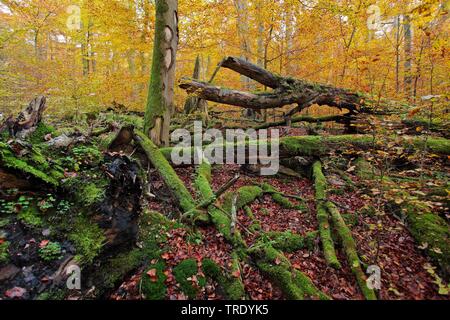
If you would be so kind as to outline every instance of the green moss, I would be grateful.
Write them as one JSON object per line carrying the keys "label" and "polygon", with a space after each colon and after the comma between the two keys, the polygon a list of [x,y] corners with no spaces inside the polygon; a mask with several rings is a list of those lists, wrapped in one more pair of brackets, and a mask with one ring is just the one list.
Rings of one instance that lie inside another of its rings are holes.
{"label": "green moss", "polygon": [[90,182],[88,178],[81,177],[67,179],[64,183],[64,187],[72,193],[77,203],[85,207],[88,207],[100,203],[104,199],[107,186],[109,181],[103,178],[98,179],[94,182]]}
{"label": "green moss", "polygon": [[21,211],[18,216],[18,217],[22,222],[31,227],[40,227],[43,225],[43,221],[41,217],[39,217],[39,213],[37,208],[33,206],[29,206]]}
{"label": "green moss", "polygon": [[146,154],[153,166],[157,169],[168,188],[172,191],[172,193],[178,200],[180,207],[185,213],[189,213],[193,216],[190,220],[197,221],[202,221],[206,222],[209,220],[208,216],[198,211],[194,200],[184,184],[166,159],[150,139],[141,132],[137,131],[136,133],[140,140]]}
{"label": "green moss", "polygon": [[316,161],[313,165],[312,169],[313,171],[313,175],[315,191],[315,197],[316,201],[321,201],[326,200],[326,195],[327,181],[322,171],[322,165],[320,161]]}
{"label": "green moss", "polygon": [[416,206],[409,204],[407,214],[407,219],[409,230],[418,244],[424,247],[427,254],[443,271],[447,276],[450,275],[450,229],[448,224],[444,219],[437,215],[432,213],[419,213]]}
{"label": "green moss", "polygon": [[195,181],[195,186],[198,191],[200,194],[202,199],[205,200],[212,199],[210,198],[214,197],[214,193],[210,185],[211,177],[211,165],[205,162],[203,162],[198,168],[197,173],[197,177]]}
{"label": "green moss", "polygon": [[0,218],[0,228],[7,226],[10,222],[10,219],[8,218]]}
{"label": "green moss", "polygon": [[[6,143],[0,142],[0,165],[1,165],[7,168],[19,171],[23,173],[28,174],[45,182],[46,183],[56,186],[58,186],[59,182],[58,177],[61,177],[61,173],[55,170],[48,171],[50,174],[45,173],[37,168],[38,166],[29,163],[24,159],[20,159],[15,156],[10,148]],[[34,159],[37,160],[43,160],[39,156]]]}
{"label": "green moss", "polygon": [[192,281],[192,277],[198,275],[198,270],[197,261],[194,259],[186,259],[181,262],[173,269],[173,273],[176,280],[179,283],[181,291],[185,294],[191,299],[194,299],[197,295],[199,291],[199,286],[201,287],[205,285],[205,279],[202,277],[197,277],[198,282],[198,286]]}
{"label": "green moss", "polygon": [[236,204],[236,208],[237,210],[241,209],[245,206],[250,204],[263,194],[263,190],[257,186],[244,186],[237,190],[237,192],[229,192],[224,195],[224,201],[222,206],[226,212],[231,213],[232,201],[233,197],[237,194],[238,196]]}
{"label": "green moss", "polygon": [[280,152],[286,151],[288,154],[297,155],[313,156],[322,154],[325,151],[324,144],[322,144],[321,137],[317,136],[311,136],[307,137],[287,137],[280,140]]}
{"label": "green moss", "polygon": [[315,245],[315,241],[318,236],[318,232],[311,232],[306,234],[306,236],[301,236],[297,234],[292,233],[292,231],[286,231],[284,232],[272,232],[264,233],[264,236],[268,238],[272,247],[280,251],[292,253],[301,249],[307,248],[308,250],[312,251]]}
{"label": "green moss", "polygon": [[215,207],[211,206],[208,210],[211,220],[215,226],[218,231],[223,235],[225,239],[232,243],[234,246],[239,247],[245,245],[245,244],[239,231],[235,230],[234,234],[231,234],[231,227],[230,229],[231,221],[230,217],[226,213],[219,209]]}
{"label": "green moss", "polygon": [[249,253],[254,256],[257,262],[257,266],[270,278],[278,285],[288,299],[301,300],[308,298],[325,300],[329,300],[329,297],[315,287],[311,280],[305,275],[299,271],[294,269],[288,259],[280,252],[269,245],[263,245],[249,250]]}
{"label": "green moss", "polygon": [[35,130],[30,136],[28,139],[31,144],[35,145],[44,142],[44,137],[48,134],[52,134],[55,132],[55,128],[42,122],[40,122],[37,126]]}
{"label": "green moss", "polygon": [[36,300],[43,301],[48,300],[55,301],[64,300],[66,296],[66,292],[64,290],[58,289],[53,289],[44,292],[40,294],[39,295],[36,299]]}
{"label": "green moss", "polygon": [[[162,261],[157,261],[156,263],[149,266],[146,271],[142,276],[141,287],[142,292],[147,300],[162,300],[166,297],[167,288],[165,284],[167,277],[164,273],[165,269],[165,263]],[[150,271],[155,271],[155,277],[150,277],[147,273]]]}
{"label": "green moss", "polygon": [[341,265],[336,255],[329,220],[329,215],[326,209],[325,204],[327,196],[326,193],[327,181],[322,171],[322,166],[320,161],[318,161],[313,164],[313,174],[315,190],[316,207],[317,213],[317,218],[319,226],[319,232],[325,259],[326,259],[328,265],[336,269],[340,269]]}
{"label": "green moss", "polygon": [[[182,227],[177,223],[169,220],[159,213],[144,211],[139,218],[139,227],[138,242],[142,243],[141,248],[135,248],[119,254],[109,259],[94,273],[93,278],[98,280],[98,286],[100,291],[107,291],[113,288],[122,281],[124,277],[153,259],[159,259],[162,252],[160,244],[166,241],[165,231],[175,228]],[[153,296],[149,295],[147,298]]]}
{"label": "green moss", "polygon": [[269,184],[265,183],[261,185],[261,187],[265,193],[270,193],[272,198],[272,199],[282,207],[286,209],[291,209],[302,210],[306,209],[304,205],[296,205],[289,200],[289,199],[285,197],[275,188]]}
{"label": "green moss", "polygon": [[367,278],[364,272],[363,273],[357,250],[356,244],[352,236],[351,230],[347,226],[335,205],[330,202],[327,203],[327,208],[331,215],[335,229],[342,243],[343,248],[346,254],[348,263],[352,271],[363,294],[367,300],[376,300],[377,298],[375,292],[367,286]]}
{"label": "green moss", "polygon": [[69,234],[68,238],[74,243],[77,253],[76,259],[81,262],[87,264],[92,263],[95,258],[99,255],[102,249],[106,239],[104,235],[102,230],[98,226],[98,225],[86,218],[81,217],[77,219],[74,225],[73,231]]}
{"label": "green moss", "polygon": [[9,260],[9,255],[8,250],[10,243],[7,241],[3,241],[5,242],[0,243],[0,265],[2,264],[6,264]]}
{"label": "green moss", "polygon": [[375,177],[372,165],[367,161],[363,158],[359,157],[355,162],[356,170],[356,174],[359,178],[363,179],[370,180],[374,179]]}
{"label": "green moss", "polygon": [[163,96],[164,89],[163,88],[162,69],[164,65],[164,56],[166,52],[162,49],[165,41],[165,25],[166,23],[164,17],[168,9],[167,1],[157,1],[156,4],[155,31],[155,35],[153,47],[153,54],[151,74],[144,120],[144,132],[147,133],[154,127],[156,117],[163,117],[165,111],[172,106],[166,106]]}
{"label": "green moss", "polygon": [[[202,262],[203,271],[206,276],[211,278],[217,282],[224,292],[227,299],[232,300],[239,300],[243,298],[245,294],[245,290],[241,280],[229,274],[224,273],[220,267],[215,262],[210,259],[204,259]],[[233,265],[233,269],[235,269],[236,264],[234,261]]]}
{"label": "green moss", "polygon": [[85,146],[80,146],[72,149],[71,152],[75,160],[81,163],[90,164],[88,165],[94,166],[98,165],[102,160],[103,159],[103,155],[102,154],[97,148]]}
{"label": "green moss", "polygon": [[244,210],[245,214],[249,217],[252,222],[252,223],[248,228],[250,232],[257,232],[262,230],[262,227],[260,221],[257,219],[256,218],[251,209],[249,206],[244,206]]}
{"label": "green moss", "polygon": [[49,242],[47,245],[39,249],[39,255],[41,259],[47,262],[51,262],[51,261],[60,259],[62,257],[61,252],[61,247],[59,243],[55,242]]}

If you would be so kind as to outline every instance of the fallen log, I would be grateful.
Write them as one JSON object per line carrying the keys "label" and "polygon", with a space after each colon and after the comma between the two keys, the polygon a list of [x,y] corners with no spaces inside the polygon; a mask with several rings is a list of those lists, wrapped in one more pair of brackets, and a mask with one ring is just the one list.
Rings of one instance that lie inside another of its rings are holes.
{"label": "fallen log", "polygon": [[334,244],[331,233],[331,228],[329,220],[329,215],[326,208],[326,179],[322,172],[322,166],[320,160],[313,164],[313,175],[315,190],[315,198],[316,202],[317,218],[319,225],[319,230],[320,238],[322,243],[322,247],[325,259],[328,265],[336,269],[341,269],[341,265],[336,255]]}
{"label": "fallen log", "polygon": [[[313,170],[315,179],[316,197],[322,216],[321,218],[318,213],[319,224],[327,223],[326,229],[330,232],[331,227],[328,223],[328,218],[331,218],[332,224],[339,238],[347,258],[348,263],[364,296],[368,300],[376,300],[377,298],[373,289],[368,287],[367,282],[367,278],[362,269],[361,263],[359,258],[355,241],[353,238],[351,230],[349,229],[336,206],[326,198],[327,187],[327,181],[322,171],[322,166],[320,161],[318,161],[313,165]],[[320,226],[320,233],[322,238],[323,228]]]}
{"label": "fallen log", "polygon": [[367,284],[367,275],[363,272],[358,254],[356,245],[355,241],[352,236],[351,230],[347,226],[344,221],[339,211],[335,205],[331,202],[327,202],[326,206],[328,211],[330,214],[337,233],[341,241],[344,250],[346,254],[348,263],[364,296],[368,300],[377,300],[376,294],[373,289],[369,288]]}
{"label": "fallen log", "polygon": [[[280,286],[280,288],[288,299],[305,299],[309,298],[325,300],[331,299],[316,287],[308,276],[300,271],[295,269],[281,251],[275,249],[264,241],[268,237],[262,236],[259,242],[248,248],[245,242],[242,238],[238,229],[235,229],[233,235],[231,225],[231,211],[247,207],[251,203],[258,197],[263,194],[263,190],[256,186],[247,186],[239,189],[235,192],[230,192],[224,196],[223,208],[216,206],[209,206],[208,211],[214,225],[235,248],[237,252],[241,252],[244,259],[248,260],[248,255],[254,259],[258,267]],[[198,176],[195,184],[202,197],[206,198],[210,197],[213,193],[210,183],[211,175],[211,166],[205,162],[198,169]],[[296,246],[306,246],[313,241],[314,235],[310,235],[304,238],[290,237],[289,243],[290,249]],[[277,235],[271,234],[269,238],[275,237],[288,244],[285,238],[283,239]],[[233,256],[233,260],[237,261],[237,256]],[[234,199],[238,200],[234,203]]]}
{"label": "fallen log", "polygon": [[[343,115],[330,115],[328,116],[319,117],[305,116],[301,116],[293,117],[289,120],[291,124],[295,123],[304,122],[311,123],[334,122],[339,122],[343,120],[347,116]],[[259,125],[253,128],[256,130],[272,128],[272,127],[285,126],[288,124],[286,120],[288,119],[285,120],[272,122]]]}
{"label": "fallen log", "polygon": [[[280,138],[279,143],[280,152],[279,153],[280,159],[290,158],[297,156],[325,156],[334,151],[352,150],[356,151],[360,150],[377,149],[377,144],[371,135],[339,135],[337,136],[293,136]],[[450,140],[443,138],[428,138],[427,142],[423,138],[414,136],[403,136],[401,137],[392,138],[397,144],[405,149],[405,152],[417,150],[425,150],[425,145],[429,153],[441,155],[450,155]],[[229,143],[217,144],[217,150],[222,149],[224,160],[226,156],[226,147],[233,148],[240,146],[245,145],[246,149],[246,160],[249,156],[249,146],[266,145],[270,147],[270,141],[247,141],[244,143]],[[193,160],[196,150],[194,147],[171,147],[169,148],[161,148],[160,151],[166,159],[170,160],[173,153],[178,155],[183,154],[190,154]],[[208,145],[210,147],[215,145]]]}
{"label": "fallen log", "polygon": [[227,57],[218,65],[222,67],[227,68],[256,81],[275,90],[271,93],[253,93],[227,89],[215,86],[209,83],[203,82],[188,78],[182,78],[179,84],[180,88],[184,89],[188,93],[209,101],[247,108],[257,110],[279,108],[288,105],[296,104],[295,113],[300,111],[314,104],[325,105],[342,109],[346,109],[353,113],[359,112],[365,108],[364,98],[359,94],[352,92],[348,90],[292,78],[278,76],[249,62],[239,58],[233,57]]}
{"label": "fallen log", "polygon": [[167,186],[171,191],[174,197],[178,200],[180,208],[185,212],[189,212],[194,215],[189,219],[192,221],[208,222],[209,218],[206,214],[198,210],[197,209],[197,205],[189,192],[172,167],[154,143],[142,132],[136,130],[134,133],[134,139],[143,149],[149,160],[161,176]]}

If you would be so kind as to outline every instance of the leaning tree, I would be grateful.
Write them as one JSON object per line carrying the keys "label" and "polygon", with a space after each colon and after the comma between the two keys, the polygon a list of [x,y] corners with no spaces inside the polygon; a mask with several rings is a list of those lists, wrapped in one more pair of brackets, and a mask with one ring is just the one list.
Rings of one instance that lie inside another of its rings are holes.
{"label": "leaning tree", "polygon": [[177,47],[179,38],[178,29],[178,0],[156,0],[156,11],[155,34],[151,75],[147,103],[144,122],[144,128],[145,132],[152,140],[156,145],[168,145],[169,141],[170,125],[170,120],[174,107],[173,101],[174,97],[175,67]]}

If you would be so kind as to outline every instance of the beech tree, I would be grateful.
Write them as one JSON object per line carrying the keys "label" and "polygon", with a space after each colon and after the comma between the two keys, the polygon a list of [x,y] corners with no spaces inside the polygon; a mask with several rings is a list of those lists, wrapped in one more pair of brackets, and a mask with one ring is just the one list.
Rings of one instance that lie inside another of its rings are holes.
{"label": "beech tree", "polygon": [[145,112],[144,127],[145,132],[152,140],[156,145],[168,145],[169,141],[170,119],[174,109],[174,101],[175,61],[179,38],[178,29],[178,0],[156,0],[156,14],[153,58],[147,103]]}

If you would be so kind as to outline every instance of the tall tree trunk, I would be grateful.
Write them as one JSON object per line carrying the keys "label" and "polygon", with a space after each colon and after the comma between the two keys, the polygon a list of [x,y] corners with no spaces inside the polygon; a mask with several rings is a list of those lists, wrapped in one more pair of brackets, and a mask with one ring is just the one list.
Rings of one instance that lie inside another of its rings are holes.
{"label": "tall tree trunk", "polygon": [[295,25],[294,12],[292,8],[288,7],[285,13],[285,26],[286,30],[285,34],[286,42],[286,51],[285,68],[287,76],[295,76],[296,70],[295,64],[291,64],[291,61],[293,54],[294,35]]}
{"label": "tall tree trunk", "polygon": [[411,20],[409,15],[405,15],[404,18],[404,51],[405,55],[404,74],[404,91],[406,98],[411,99],[413,94],[412,91],[412,35]]}
{"label": "tall tree trunk", "polygon": [[399,93],[400,91],[400,82],[399,78],[400,70],[400,38],[401,40],[400,33],[400,25],[401,19],[400,15],[396,17],[396,44],[395,42],[396,48],[395,46],[396,54],[396,92]]}
{"label": "tall tree trunk", "polygon": [[[234,0],[237,12],[237,25],[238,33],[240,40],[240,55],[242,60],[250,61],[250,45],[248,39],[248,34],[249,30],[248,23],[248,8],[246,0]],[[250,80],[246,77],[242,76],[241,81],[245,89],[249,89]]]}
{"label": "tall tree trunk", "polygon": [[170,121],[171,115],[174,108],[173,102],[174,96],[174,88],[176,57],[179,36],[178,29],[178,0],[156,0],[155,41],[154,39],[153,58],[150,83],[144,122],[144,128],[145,132],[156,145],[169,145]]}
{"label": "tall tree trunk", "polygon": [[[256,4],[256,9],[258,13],[257,20],[258,25],[257,46],[257,65],[262,68],[266,67],[265,66],[265,55],[264,32],[265,30],[264,25],[264,20],[263,16],[262,11],[264,4],[264,0],[258,0]],[[267,110],[262,110],[262,115],[265,122],[267,119]]]}

